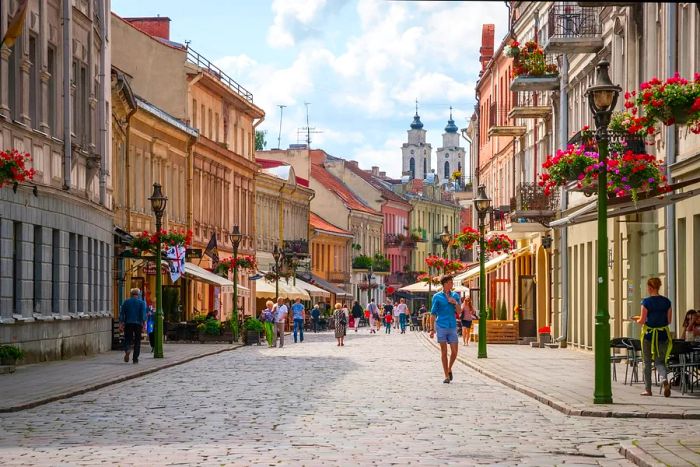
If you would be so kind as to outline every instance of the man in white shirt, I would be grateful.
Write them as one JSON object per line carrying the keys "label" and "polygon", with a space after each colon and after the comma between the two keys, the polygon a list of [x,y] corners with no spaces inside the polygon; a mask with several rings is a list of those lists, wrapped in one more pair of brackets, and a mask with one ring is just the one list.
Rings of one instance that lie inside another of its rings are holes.
{"label": "man in white shirt", "polygon": [[[277,305],[274,310],[275,333],[279,335],[280,348],[282,348],[284,344],[284,338],[285,326],[287,318],[288,310],[287,306],[284,303],[284,299],[280,297],[277,300]],[[273,347],[277,347],[277,337],[275,337]]]}
{"label": "man in white shirt", "polygon": [[398,310],[398,314],[401,332],[402,334],[405,333],[406,325],[409,314],[408,308],[403,297],[402,299],[401,297],[399,305],[395,308]]}
{"label": "man in white shirt", "polygon": [[394,302],[393,307],[393,321],[394,329],[398,329],[399,327],[399,308],[398,303]]}

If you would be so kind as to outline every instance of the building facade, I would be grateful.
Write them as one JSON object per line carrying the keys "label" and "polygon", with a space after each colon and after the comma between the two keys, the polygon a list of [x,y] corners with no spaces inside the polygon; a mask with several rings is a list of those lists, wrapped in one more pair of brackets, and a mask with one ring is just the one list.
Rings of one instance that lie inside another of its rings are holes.
{"label": "building facade", "polygon": [[329,306],[353,297],[345,291],[350,287],[351,266],[351,249],[353,242],[353,234],[334,225],[312,212],[310,216],[310,245],[312,282],[331,292]]}
{"label": "building facade", "polygon": [[[16,344],[25,351],[24,363],[65,358],[108,350],[111,344],[112,305],[111,301],[112,229],[111,174],[109,65],[110,61],[109,26],[98,20],[109,13],[110,1],[70,2],[30,0],[21,33],[12,47],[2,46],[0,59],[0,148],[30,154],[36,174],[32,182],[0,189],[0,344]],[[10,18],[14,16],[19,3],[6,1],[0,5],[0,35],[5,36]]]}

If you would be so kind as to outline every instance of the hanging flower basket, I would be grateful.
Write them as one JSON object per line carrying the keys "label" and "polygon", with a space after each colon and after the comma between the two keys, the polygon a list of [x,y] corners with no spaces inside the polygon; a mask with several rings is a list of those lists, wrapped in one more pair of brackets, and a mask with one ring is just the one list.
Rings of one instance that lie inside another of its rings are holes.
{"label": "hanging flower basket", "polygon": [[469,227],[465,227],[459,234],[455,235],[454,244],[462,248],[467,249],[471,248],[479,238],[479,233],[476,229]]}
{"label": "hanging flower basket", "polygon": [[162,230],[158,233],[151,233],[144,231],[134,237],[130,244],[132,251],[137,254],[141,252],[146,252],[155,253],[160,238],[161,248],[167,248],[173,246],[182,246],[186,248],[191,245],[192,237],[192,231],[178,230],[172,230],[168,231]]}
{"label": "hanging flower basket", "polygon": [[216,273],[224,277],[228,277],[228,272],[235,267],[236,265],[238,269],[243,269],[249,271],[253,271],[257,269],[257,265],[255,257],[251,256],[245,256],[239,257],[235,260],[231,257],[226,258],[221,260],[218,264],[216,268]]}
{"label": "hanging flower basket", "polygon": [[512,250],[513,246],[513,241],[507,235],[503,234],[491,234],[486,240],[485,244],[487,252],[492,253],[507,253]]}
{"label": "hanging flower basket", "polygon": [[[635,202],[640,192],[658,191],[662,192],[667,188],[666,177],[661,169],[659,161],[655,156],[643,153],[635,154],[632,150],[624,153],[612,153],[606,161],[607,177],[607,190],[610,195],[616,197],[630,196]],[[577,188],[592,188],[598,186],[599,171],[604,162],[597,162],[586,168],[584,177],[577,184]]]}
{"label": "hanging flower basket", "polygon": [[15,183],[21,183],[33,180],[36,173],[35,168],[27,168],[28,163],[32,162],[32,158],[29,153],[20,153],[15,149],[8,151],[0,151],[0,188]]}
{"label": "hanging flower basket", "polygon": [[628,99],[624,106],[628,107],[638,105],[650,122],[660,122],[666,125],[687,125],[691,132],[700,135],[700,73],[695,73],[693,82],[683,78],[676,72],[672,77],[663,82],[655,77],[648,81],[641,84],[639,92],[634,91],[624,96]]}
{"label": "hanging flower basket", "polygon": [[417,276],[417,280],[422,282],[429,283],[436,286],[441,284],[440,283],[440,277],[438,276],[430,276],[432,275],[426,273],[422,273]]}
{"label": "hanging flower basket", "polygon": [[539,186],[543,187],[546,195],[550,194],[553,188],[558,186],[562,186],[571,181],[581,181],[584,177],[586,168],[598,162],[598,153],[589,151],[582,145],[569,145],[565,151],[558,150],[554,156],[548,156],[542,167],[546,171],[539,175]]}
{"label": "hanging flower basket", "polygon": [[439,272],[443,274],[450,274],[464,270],[466,267],[466,265],[460,261],[447,259],[434,255],[426,257],[425,261],[426,265],[430,268],[435,268]]}
{"label": "hanging flower basket", "polygon": [[528,41],[522,47],[519,42],[514,40],[506,50],[506,55],[513,58],[513,66],[512,73],[513,77],[522,76],[536,77],[553,76],[558,75],[558,69],[555,63],[547,63],[545,54],[542,48],[534,41]]}

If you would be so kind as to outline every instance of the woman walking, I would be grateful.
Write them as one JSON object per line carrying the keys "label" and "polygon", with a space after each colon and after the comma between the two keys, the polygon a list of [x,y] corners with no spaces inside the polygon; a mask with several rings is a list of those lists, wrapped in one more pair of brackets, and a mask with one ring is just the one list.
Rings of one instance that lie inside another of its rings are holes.
{"label": "woman walking", "polygon": [[661,279],[652,277],[647,282],[647,288],[649,296],[643,299],[638,323],[642,325],[642,352],[644,364],[644,373],[645,391],[640,395],[651,396],[651,380],[652,358],[656,366],[657,374],[661,380],[665,397],[670,397],[671,388],[667,378],[667,369],[666,365],[671,349],[671,337],[669,325],[671,321],[672,313],[671,300],[659,294]]}
{"label": "woman walking", "polygon": [[269,347],[273,347],[274,331],[273,329],[274,325],[274,316],[273,309],[274,303],[269,300],[266,303],[266,308],[262,311],[260,315],[260,319],[263,323],[266,339],[268,343]]}
{"label": "woman walking", "polygon": [[472,321],[475,315],[475,311],[472,302],[471,297],[467,296],[463,298],[461,306],[461,315],[460,317],[462,328],[463,345],[467,347],[470,340],[470,338]]}
{"label": "woman walking", "polygon": [[335,337],[337,340],[337,346],[344,346],[344,339],[346,332],[347,324],[347,320],[346,309],[344,309],[340,303],[336,303],[334,307],[335,309],[334,313],[335,327]]}
{"label": "woman walking", "polygon": [[352,309],[352,315],[354,319],[354,326],[355,332],[359,332],[358,331],[360,320],[363,314],[363,310],[361,305],[360,305],[358,301],[354,301],[354,303]]}

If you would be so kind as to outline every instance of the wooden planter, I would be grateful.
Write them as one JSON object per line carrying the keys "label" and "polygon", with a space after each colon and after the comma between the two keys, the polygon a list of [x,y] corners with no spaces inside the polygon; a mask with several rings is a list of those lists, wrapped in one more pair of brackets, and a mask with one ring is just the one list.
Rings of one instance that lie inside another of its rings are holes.
{"label": "wooden planter", "polygon": [[[516,320],[487,320],[486,323],[487,326],[486,331],[488,344],[517,344],[519,336],[519,322]],[[474,320],[472,325],[473,341],[478,343],[478,333],[475,331],[479,328],[474,324],[479,325],[479,320]]]}
{"label": "wooden planter", "polygon": [[254,344],[261,345],[260,334],[260,332],[256,331],[254,331],[246,330],[244,335],[245,337],[245,345],[250,345]]}

